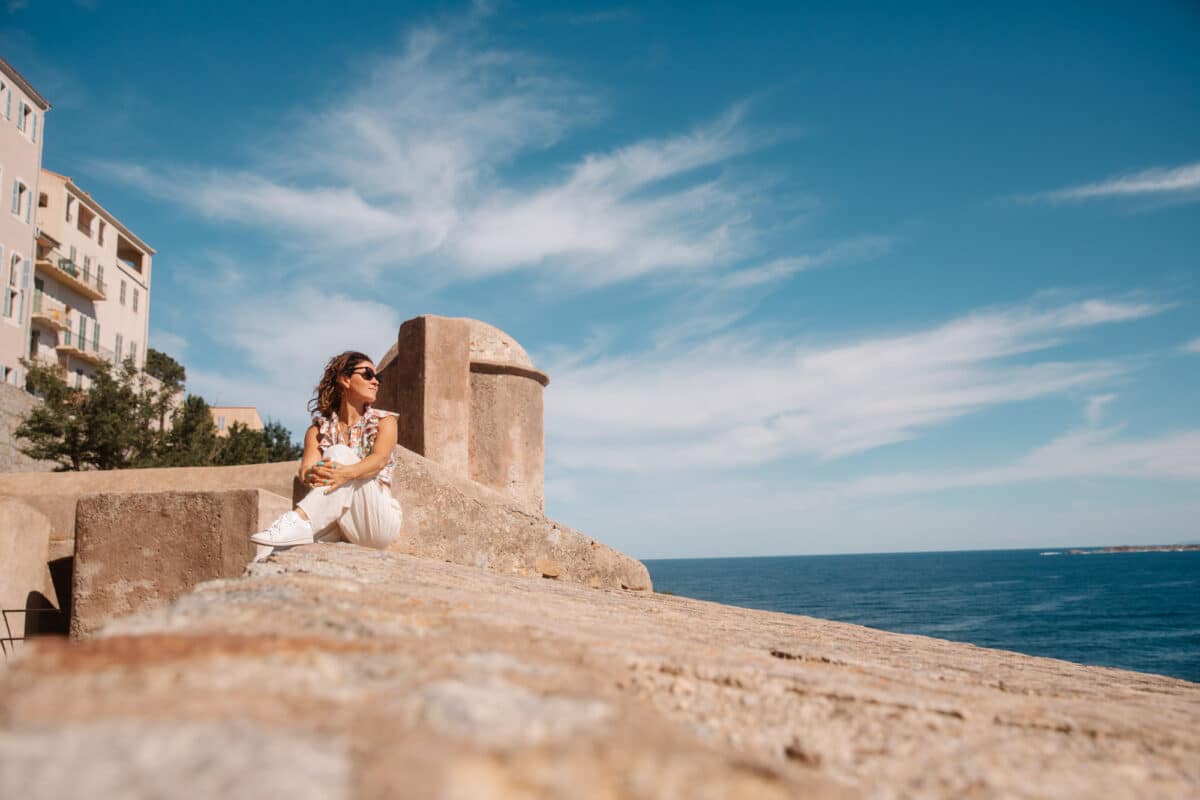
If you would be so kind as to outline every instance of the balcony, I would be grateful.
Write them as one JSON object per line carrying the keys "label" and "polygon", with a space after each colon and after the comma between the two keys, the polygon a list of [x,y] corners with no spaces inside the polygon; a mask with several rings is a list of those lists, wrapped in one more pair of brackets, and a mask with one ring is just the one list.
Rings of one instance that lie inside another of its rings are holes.
{"label": "balcony", "polygon": [[60,331],[70,329],[66,306],[54,299],[46,296],[40,291],[35,291],[32,314],[32,321]]}
{"label": "balcony", "polygon": [[73,334],[68,330],[55,348],[59,355],[73,357],[97,365],[105,361],[112,363],[115,355],[111,349],[99,346],[94,340],[90,342],[77,334]]}
{"label": "balcony", "polygon": [[81,294],[93,300],[106,300],[105,283],[89,270],[82,269],[74,262],[67,258],[53,258],[51,253],[37,258],[36,265],[39,272],[75,290]]}

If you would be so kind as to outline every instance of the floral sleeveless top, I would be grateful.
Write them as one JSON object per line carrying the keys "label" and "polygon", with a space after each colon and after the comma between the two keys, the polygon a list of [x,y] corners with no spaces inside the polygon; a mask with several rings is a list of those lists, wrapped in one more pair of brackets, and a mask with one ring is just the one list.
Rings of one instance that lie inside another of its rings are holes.
{"label": "floral sleeveless top", "polygon": [[[364,458],[372,452],[381,419],[386,416],[396,416],[395,413],[378,410],[368,406],[359,421],[350,427],[344,436],[339,426],[336,410],[329,419],[319,413],[313,416],[312,422],[318,431],[318,445],[323,453],[327,447],[337,444],[344,444],[350,447],[360,458]],[[396,458],[394,452],[376,477],[381,483],[390,485]]]}

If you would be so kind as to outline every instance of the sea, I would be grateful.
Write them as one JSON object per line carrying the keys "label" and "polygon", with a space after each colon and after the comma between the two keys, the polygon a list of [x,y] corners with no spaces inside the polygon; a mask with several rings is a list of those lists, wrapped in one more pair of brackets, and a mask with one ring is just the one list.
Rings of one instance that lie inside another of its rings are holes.
{"label": "sea", "polygon": [[918,634],[1076,662],[1161,674],[1200,683],[1200,551],[1072,554],[1064,549],[646,560],[656,591],[733,605],[842,621],[894,632]]}

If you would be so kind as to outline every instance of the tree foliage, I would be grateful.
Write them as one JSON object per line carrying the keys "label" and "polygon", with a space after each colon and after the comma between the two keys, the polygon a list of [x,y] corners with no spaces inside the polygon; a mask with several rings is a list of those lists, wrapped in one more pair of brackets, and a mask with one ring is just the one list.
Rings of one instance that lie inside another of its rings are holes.
{"label": "tree foliage", "polygon": [[28,373],[27,388],[44,401],[30,410],[14,433],[25,442],[20,450],[35,459],[55,461],[59,470],[118,469],[130,467],[227,465],[297,460],[303,450],[292,442],[290,433],[281,423],[269,421],[262,432],[251,430],[239,422],[231,426],[228,437],[218,437],[209,404],[200,396],[190,395],[175,408],[185,377],[184,367],[169,356],[149,349],[145,373],[139,372],[129,359],[117,367],[106,363],[99,364],[89,390],[70,388],[57,365],[23,362]]}
{"label": "tree foliage", "polygon": [[186,370],[182,365],[170,356],[153,348],[148,348],[146,352],[144,371],[148,374],[157,379],[177,392],[183,389],[186,381]]}

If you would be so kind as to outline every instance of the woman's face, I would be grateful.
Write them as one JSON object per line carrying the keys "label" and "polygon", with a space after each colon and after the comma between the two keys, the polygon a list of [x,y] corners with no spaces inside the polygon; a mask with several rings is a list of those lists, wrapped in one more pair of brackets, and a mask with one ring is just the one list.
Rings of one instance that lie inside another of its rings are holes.
{"label": "woman's face", "polygon": [[375,373],[375,365],[369,361],[362,361],[355,365],[352,373],[347,376],[343,376],[343,390],[346,395],[346,399],[351,402],[364,402],[370,404],[375,402],[379,384],[378,377]]}

